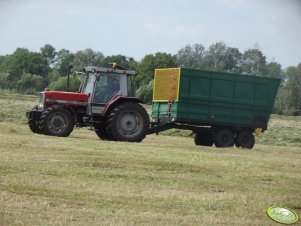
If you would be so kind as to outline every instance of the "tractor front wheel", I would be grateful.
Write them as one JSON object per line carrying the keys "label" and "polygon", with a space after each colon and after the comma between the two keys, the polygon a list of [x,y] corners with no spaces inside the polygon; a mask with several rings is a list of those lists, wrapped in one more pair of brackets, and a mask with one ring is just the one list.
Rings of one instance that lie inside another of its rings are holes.
{"label": "tractor front wheel", "polygon": [[39,126],[39,122],[37,121],[35,121],[31,119],[28,120],[28,125],[30,129],[33,133],[41,134],[42,132]]}
{"label": "tractor front wheel", "polygon": [[40,123],[40,128],[43,134],[53,136],[65,137],[69,136],[72,131],[73,131],[74,125],[74,120],[72,116],[68,110],[60,106],[55,105],[48,108],[44,110],[41,116]]}
{"label": "tractor front wheel", "polygon": [[149,117],[145,109],[139,104],[135,102],[126,102],[119,105],[113,109],[110,113],[108,117],[107,124],[107,130],[112,140],[120,141],[137,142],[141,142],[145,137],[147,133],[149,126]]}
{"label": "tractor front wheel", "polygon": [[[30,129],[33,133],[36,133],[41,134],[42,132],[39,126],[39,121],[37,121],[31,118],[28,118],[28,125]],[[31,109],[33,110],[37,110],[38,108],[37,104],[36,106]]]}

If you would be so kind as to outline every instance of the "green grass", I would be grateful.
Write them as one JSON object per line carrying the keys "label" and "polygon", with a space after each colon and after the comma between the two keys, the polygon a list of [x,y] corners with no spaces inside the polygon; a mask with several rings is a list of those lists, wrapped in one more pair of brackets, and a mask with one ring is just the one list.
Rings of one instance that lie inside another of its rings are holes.
{"label": "green grass", "polygon": [[[300,141],[296,140],[287,142],[282,141],[284,135],[300,138],[300,122],[299,118],[273,116],[270,126],[270,139],[266,133],[259,137],[259,142],[251,152],[236,148],[220,149],[195,146],[191,138],[187,137],[149,135],[141,144],[99,141],[93,131],[85,129],[77,129],[67,138],[44,136],[31,133],[25,123],[24,112],[36,104],[36,97],[23,97],[16,95],[0,95],[1,110],[0,140],[0,225],[278,225],[266,217],[266,209],[273,204],[288,206],[301,215],[301,152]],[[278,146],[277,141],[283,146]]]}

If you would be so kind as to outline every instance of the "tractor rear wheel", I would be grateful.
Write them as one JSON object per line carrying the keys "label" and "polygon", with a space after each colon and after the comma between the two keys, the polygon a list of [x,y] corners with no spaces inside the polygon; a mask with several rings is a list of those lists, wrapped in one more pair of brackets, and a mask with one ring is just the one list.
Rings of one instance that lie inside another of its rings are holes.
{"label": "tractor rear wheel", "polygon": [[54,105],[44,110],[41,116],[40,123],[40,128],[42,132],[46,135],[64,137],[68,137],[73,130],[74,126],[74,120],[72,116],[69,111],[61,106]]}
{"label": "tractor rear wheel", "polygon": [[106,125],[102,124],[98,125],[94,125],[95,131],[95,132],[100,139],[103,140],[111,140],[111,138],[106,128]]}
{"label": "tractor rear wheel", "polygon": [[214,139],[213,134],[210,130],[209,132],[199,132],[195,134],[194,140],[196,145],[205,146],[212,146],[214,142]]}
{"label": "tractor rear wheel", "polygon": [[253,148],[255,143],[255,139],[253,133],[251,131],[245,130],[241,130],[237,135],[235,139],[235,145],[238,147],[249,149],[251,149]]}
{"label": "tractor rear wheel", "polygon": [[234,144],[234,135],[230,129],[219,129],[215,134],[215,146],[219,148],[232,147]]}
{"label": "tractor rear wheel", "polygon": [[107,130],[112,140],[120,141],[137,142],[141,142],[145,137],[147,133],[149,126],[149,117],[145,109],[139,104],[135,102],[125,102],[115,107],[110,113],[107,120]]}

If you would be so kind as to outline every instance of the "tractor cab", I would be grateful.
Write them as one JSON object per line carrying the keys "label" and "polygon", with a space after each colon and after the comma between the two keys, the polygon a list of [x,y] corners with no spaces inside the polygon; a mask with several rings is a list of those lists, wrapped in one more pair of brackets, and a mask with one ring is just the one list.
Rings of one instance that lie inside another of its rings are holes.
{"label": "tractor cab", "polygon": [[80,92],[89,95],[89,105],[87,109],[88,111],[88,115],[97,114],[102,114],[105,108],[114,98],[121,97],[133,97],[134,93],[131,86],[131,75],[135,75],[135,71],[126,70],[102,68],[98,67],[85,67],[84,71],[86,75],[85,80],[81,88]]}

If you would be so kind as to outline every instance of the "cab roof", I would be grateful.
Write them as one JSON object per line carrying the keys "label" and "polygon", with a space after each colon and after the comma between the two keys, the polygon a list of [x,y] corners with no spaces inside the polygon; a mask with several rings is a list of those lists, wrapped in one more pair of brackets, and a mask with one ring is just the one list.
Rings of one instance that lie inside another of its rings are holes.
{"label": "cab roof", "polygon": [[121,74],[134,75],[135,73],[135,71],[129,70],[124,70],[111,68],[97,67],[93,66],[89,66],[84,68],[84,72],[91,72],[95,73],[100,72],[114,74]]}

